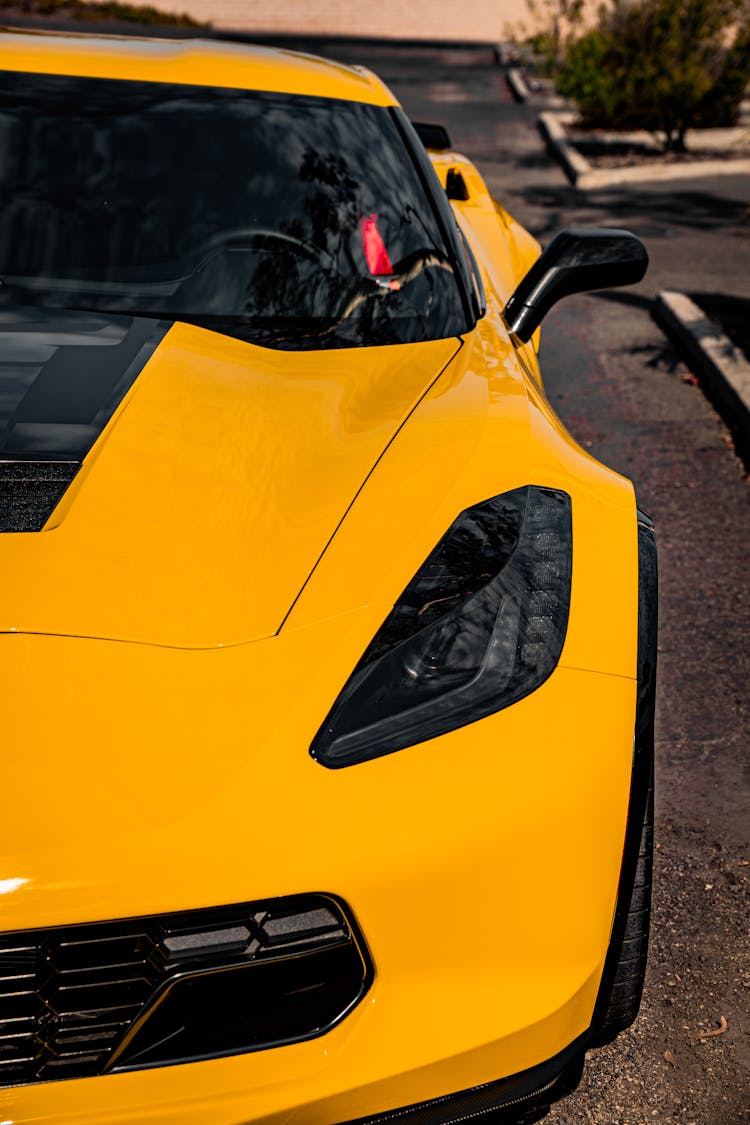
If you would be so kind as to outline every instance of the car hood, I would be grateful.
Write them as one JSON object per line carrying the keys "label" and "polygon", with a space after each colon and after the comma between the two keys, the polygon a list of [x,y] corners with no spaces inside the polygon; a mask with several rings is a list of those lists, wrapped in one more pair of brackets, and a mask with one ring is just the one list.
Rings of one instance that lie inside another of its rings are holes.
{"label": "car hood", "polygon": [[[0,386],[11,387],[15,400],[5,409],[4,502],[13,506],[32,466],[66,463],[71,478],[39,531],[7,530],[0,535],[4,592],[0,601],[0,631],[114,639],[185,648],[213,648],[275,635],[370,471],[401,425],[461,346],[456,339],[384,347],[291,353],[263,348],[193,326],[90,314],[35,312],[33,316],[0,318]],[[84,387],[88,414],[53,426],[49,420],[71,413],[65,389],[70,381]]]}

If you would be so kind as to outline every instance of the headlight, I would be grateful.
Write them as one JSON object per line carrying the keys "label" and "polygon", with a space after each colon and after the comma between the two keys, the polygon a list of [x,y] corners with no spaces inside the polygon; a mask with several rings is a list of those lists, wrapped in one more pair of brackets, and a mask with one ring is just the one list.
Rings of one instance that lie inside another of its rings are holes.
{"label": "headlight", "polygon": [[512,704],[539,687],[554,669],[562,650],[567,625],[572,564],[571,501],[566,492],[528,485],[462,511],[402,594],[338,698],[311,746],[311,755],[327,767],[341,767],[397,751],[475,721]]}

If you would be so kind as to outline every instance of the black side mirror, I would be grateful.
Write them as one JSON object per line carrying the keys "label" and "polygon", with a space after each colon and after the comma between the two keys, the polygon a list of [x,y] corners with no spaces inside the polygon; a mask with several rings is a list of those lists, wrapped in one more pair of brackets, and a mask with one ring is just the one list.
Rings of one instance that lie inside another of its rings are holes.
{"label": "black side mirror", "polygon": [[452,147],[450,137],[447,130],[443,125],[439,124],[419,122],[412,122],[414,128],[421,141],[425,148],[440,151],[448,150]]}
{"label": "black side mirror", "polygon": [[571,228],[560,232],[526,274],[507,303],[503,314],[509,329],[524,343],[528,341],[550,308],[562,298],[573,293],[633,284],[643,279],[648,265],[648,254],[642,242],[633,234],[625,230],[610,228]]}

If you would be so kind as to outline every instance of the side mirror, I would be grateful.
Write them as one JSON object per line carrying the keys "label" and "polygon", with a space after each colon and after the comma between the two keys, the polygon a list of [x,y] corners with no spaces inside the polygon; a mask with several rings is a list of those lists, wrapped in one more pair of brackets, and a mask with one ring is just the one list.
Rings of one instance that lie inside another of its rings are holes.
{"label": "side mirror", "polygon": [[450,137],[447,130],[443,125],[439,124],[419,122],[412,122],[413,127],[425,148],[440,151],[448,150],[452,147]]}
{"label": "side mirror", "polygon": [[625,230],[610,228],[571,228],[560,232],[525,275],[506,305],[503,314],[510,331],[524,343],[528,341],[550,308],[562,298],[574,293],[633,284],[643,279],[648,265],[648,254],[642,242],[633,234]]}

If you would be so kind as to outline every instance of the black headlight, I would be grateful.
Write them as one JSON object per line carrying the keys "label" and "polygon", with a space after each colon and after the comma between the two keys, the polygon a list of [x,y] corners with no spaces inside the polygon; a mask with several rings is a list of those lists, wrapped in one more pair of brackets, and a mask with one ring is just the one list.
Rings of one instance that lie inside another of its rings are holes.
{"label": "black headlight", "polygon": [[312,756],[328,767],[341,767],[384,755],[432,738],[496,712],[535,690],[552,673],[561,653],[567,625],[572,563],[571,502],[566,492],[529,485],[486,501],[461,513],[402,594],[338,698],[311,746]]}

